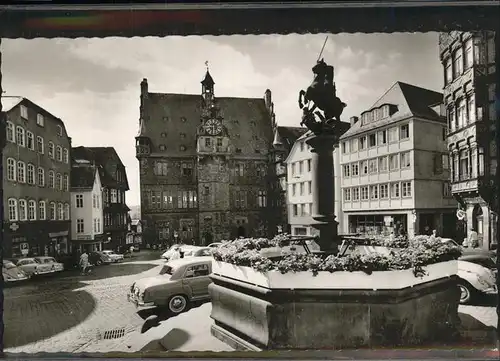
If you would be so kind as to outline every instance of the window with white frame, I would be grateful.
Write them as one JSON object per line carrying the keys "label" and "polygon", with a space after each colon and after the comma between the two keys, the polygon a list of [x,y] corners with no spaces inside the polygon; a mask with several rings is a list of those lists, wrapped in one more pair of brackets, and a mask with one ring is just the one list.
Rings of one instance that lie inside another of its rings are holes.
{"label": "window with white frame", "polygon": [[474,123],[476,120],[476,112],[475,97],[474,93],[472,93],[468,95],[467,100],[467,114],[468,122],[470,123]]}
{"label": "window with white frame", "polygon": [[350,148],[351,152],[357,152],[358,150],[358,139],[356,138],[350,140]]}
{"label": "window with white frame", "polygon": [[402,190],[401,193],[402,197],[411,197],[412,195],[412,186],[411,182],[402,182],[401,185]]}
{"label": "window with white frame", "polygon": [[56,160],[60,162],[62,162],[62,147],[58,145],[56,148]]}
{"label": "window with white frame", "polygon": [[448,181],[444,181],[443,184],[443,196],[444,198],[448,198],[452,197],[451,188],[450,182]]}
{"label": "window with white frame", "polygon": [[34,185],[35,183],[35,167],[34,165],[29,163],[27,166],[27,183],[31,185]]}
{"label": "window with white frame", "polygon": [[7,121],[6,124],[6,138],[8,142],[16,143],[15,134],[15,128],[13,123],[9,121]]}
{"label": "window with white frame", "polygon": [[42,137],[41,136],[37,136],[37,152],[41,154],[44,154],[44,142]]}
{"label": "window with white frame", "polygon": [[410,151],[401,153],[401,168],[408,168],[411,166]]}
{"label": "window with white frame", "polygon": [[56,204],[55,202],[51,202],[49,206],[49,216],[50,220],[56,220]]}
{"label": "window with white frame", "polygon": [[55,146],[53,142],[49,141],[48,144],[48,154],[50,158],[54,158],[55,148]]}
{"label": "window with white frame", "polygon": [[36,210],[37,208],[36,201],[32,200],[29,200],[28,205],[28,220],[32,221],[36,220]]}
{"label": "window with white frame", "polygon": [[367,137],[365,136],[363,136],[358,139],[359,150],[363,150],[367,148]]}
{"label": "window with white frame", "polygon": [[445,79],[446,85],[451,83],[453,80],[453,73],[452,62],[451,57],[445,60]]}
{"label": "window with white frame", "polygon": [[409,128],[409,124],[405,124],[401,126],[400,127],[400,138],[401,140],[408,139],[410,136],[409,132],[410,132]]}
{"label": "window with white frame", "polygon": [[442,164],[442,168],[445,170],[449,170],[450,166],[450,159],[448,154],[442,154],[441,157]]}
{"label": "window with white frame", "polygon": [[343,142],[342,143],[342,153],[344,154],[349,153],[349,142],[345,141]]}
{"label": "window with white frame", "polygon": [[37,125],[42,126],[43,128],[44,124],[44,116],[41,114],[37,114]]}
{"label": "window with white frame", "polygon": [[22,105],[20,105],[20,113],[21,117],[27,120],[28,118],[28,110],[26,106]]}
{"label": "window with white frame", "polygon": [[376,174],[378,171],[378,163],[377,159],[370,159],[369,162],[369,173],[372,174]]}
{"label": "window with white frame", "polygon": [[366,160],[361,162],[361,174],[363,175],[367,175],[368,173],[368,161]]}
{"label": "window with white frame", "polygon": [[34,150],[35,145],[34,144],[34,134],[32,132],[28,131],[26,131],[26,147],[31,150]]}
{"label": "window with white frame", "polygon": [[351,201],[351,190],[350,188],[346,188],[345,190],[344,188],[344,201]]}
{"label": "window with white frame", "polygon": [[361,188],[361,200],[368,200],[369,198],[369,190],[368,186],[364,186],[362,187]]}
{"label": "window with white frame", "polygon": [[371,186],[370,187],[370,198],[375,200],[379,198],[379,186],[377,185],[373,185]]}
{"label": "window with white frame", "polygon": [[64,207],[63,203],[58,203],[58,219],[60,220],[64,220]]}
{"label": "window with white frame", "polygon": [[77,233],[84,233],[84,219],[77,219]]}
{"label": "window with white frame", "polygon": [[62,181],[62,177],[60,173],[57,173],[56,176],[56,186],[58,190],[62,190],[63,188]]}
{"label": "window with white frame", "polygon": [[355,201],[359,201],[359,188],[355,187],[356,188],[352,188],[352,200]]}
{"label": "window with white frame", "polygon": [[378,146],[377,145],[377,134],[375,133],[368,135],[368,141],[370,149],[372,147]]}
{"label": "window with white frame", "polygon": [[392,183],[391,186],[391,198],[400,198],[400,183]]}
{"label": "window with white frame", "polygon": [[46,202],[42,200],[38,202],[38,210],[39,220],[45,220],[46,218]]}
{"label": "window with white frame", "polygon": [[83,196],[82,194],[78,194],[74,197],[76,197],[76,208],[83,208]]}
{"label": "window with white frame", "polygon": [[303,173],[303,161],[299,161],[301,162],[298,162],[299,166],[299,172],[298,170],[299,175]]}
{"label": "window with white frame", "polygon": [[63,177],[63,182],[62,180],[63,184],[62,189],[64,191],[69,191],[69,176],[66,174],[64,174]]}
{"label": "window with white frame", "polygon": [[115,189],[111,189],[111,203],[117,203],[117,190]]}
{"label": "window with white frame", "polygon": [[258,206],[262,208],[267,206],[267,196],[266,191],[262,190],[258,191]]}
{"label": "window with white frame", "polygon": [[19,220],[18,213],[18,202],[16,199],[12,198],[8,199],[8,213],[9,221],[13,222]]}
{"label": "window with white frame", "polygon": [[460,129],[466,126],[467,124],[466,99],[462,97],[458,102],[457,109],[457,117],[458,129]]}
{"label": "window with white frame", "polygon": [[450,132],[454,132],[455,131],[457,127],[456,116],[455,107],[453,103],[448,109],[448,121]]}
{"label": "window with white frame", "polygon": [[399,154],[393,154],[389,156],[389,166],[391,171],[399,169]]}
{"label": "window with white frame", "polygon": [[26,221],[27,219],[27,201],[23,199],[20,199],[19,202],[19,220],[22,221]]}
{"label": "window with white frame", "polygon": [[26,164],[22,161],[18,161],[17,166],[17,178],[18,182],[22,183],[26,183]]}
{"label": "window with white frame", "polygon": [[301,196],[304,195],[304,186],[305,182],[301,182],[299,187],[300,189],[300,194]]}
{"label": "window with white frame", "polygon": [[387,144],[387,130],[383,130],[378,132],[378,145],[383,145]]}
{"label": "window with white frame", "polygon": [[25,129],[20,126],[17,126],[16,129],[16,141],[19,146],[24,147],[25,147]]}
{"label": "window with white frame", "polygon": [[384,156],[379,158],[379,171],[382,172],[387,172],[388,168],[388,157],[386,156]]}
{"label": "window with white frame", "polygon": [[388,129],[388,139],[389,143],[393,143],[398,141],[399,139],[398,128],[396,127],[392,127]]}
{"label": "window with white frame", "polygon": [[65,203],[64,206],[64,220],[70,220],[70,205],[67,203]]}
{"label": "window with white frame", "polygon": [[351,169],[349,164],[343,166],[343,174],[345,178],[350,177],[351,173],[350,171]]}
{"label": "window with white frame", "polygon": [[381,184],[379,187],[379,193],[380,199],[388,199],[389,197],[389,185],[387,184]]}
{"label": "window with white frame", "polygon": [[66,164],[70,163],[69,162],[69,152],[67,148],[64,148],[63,151],[63,162]]}
{"label": "window with white frame", "polygon": [[357,163],[352,163],[351,166],[351,175],[354,176],[358,176],[359,174],[359,164]]}
{"label": "window with white frame", "polygon": [[462,49],[460,48],[453,53],[453,62],[454,78],[456,78],[460,76],[463,72],[463,68]]}
{"label": "window with white frame", "polygon": [[17,172],[16,168],[17,165],[15,159],[11,158],[8,158],[7,161],[7,179],[10,181],[16,181],[17,179]]}
{"label": "window with white frame", "polygon": [[465,45],[465,69],[469,69],[473,65],[474,61],[473,48],[472,38],[468,40]]}
{"label": "window with white frame", "polygon": [[57,125],[57,135],[61,137],[63,134],[63,130],[61,125]]}
{"label": "window with white frame", "polygon": [[45,185],[45,172],[43,168],[41,167],[39,167],[38,170],[38,184],[40,187],[44,187]]}

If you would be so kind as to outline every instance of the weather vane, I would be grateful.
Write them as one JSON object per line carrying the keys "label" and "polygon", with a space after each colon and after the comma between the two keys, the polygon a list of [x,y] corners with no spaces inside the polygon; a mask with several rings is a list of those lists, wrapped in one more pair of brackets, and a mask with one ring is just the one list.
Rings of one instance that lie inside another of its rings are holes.
{"label": "weather vane", "polygon": [[209,70],[209,62],[207,61],[205,61],[205,65],[207,69],[208,72]]}

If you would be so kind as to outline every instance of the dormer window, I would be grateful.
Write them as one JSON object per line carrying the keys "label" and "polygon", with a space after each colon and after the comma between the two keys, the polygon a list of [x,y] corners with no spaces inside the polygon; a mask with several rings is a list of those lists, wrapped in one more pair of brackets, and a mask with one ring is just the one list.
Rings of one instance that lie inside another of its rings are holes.
{"label": "dormer window", "polygon": [[382,119],[387,118],[385,117],[389,117],[390,113],[390,106],[388,105],[384,105],[381,110],[382,115]]}

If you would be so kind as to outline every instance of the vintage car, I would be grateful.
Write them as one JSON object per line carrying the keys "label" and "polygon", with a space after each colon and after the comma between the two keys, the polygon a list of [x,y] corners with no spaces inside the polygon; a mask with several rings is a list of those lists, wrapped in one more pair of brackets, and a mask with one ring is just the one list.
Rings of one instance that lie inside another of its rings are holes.
{"label": "vintage car", "polygon": [[212,243],[207,246],[208,247],[212,248],[216,248],[220,246],[222,243],[220,242],[214,242],[216,243]]}
{"label": "vintage car", "polygon": [[114,262],[109,255],[103,253],[98,251],[88,252],[89,257],[89,261],[90,263],[98,266],[100,265],[113,263]]}
{"label": "vintage car", "polygon": [[173,257],[175,253],[179,252],[181,249],[184,253],[185,258],[188,254],[191,254],[193,250],[197,249],[200,247],[189,245],[181,245],[177,244],[172,246],[171,246],[168,250],[161,255],[161,259],[162,258],[168,261],[169,260]]}
{"label": "vintage car", "polygon": [[5,284],[11,284],[29,279],[28,275],[25,272],[18,268],[16,266],[14,263],[8,260],[3,260],[3,267],[2,269],[3,277]]}
{"label": "vintage car", "polygon": [[35,260],[35,258],[22,258],[20,259],[14,259],[10,260],[16,265],[16,267],[20,269],[30,277],[41,275],[48,274],[53,272],[51,264],[45,263],[40,263]]}
{"label": "vintage car", "polygon": [[64,265],[61,263],[56,261],[56,259],[52,257],[45,256],[41,256],[39,257],[34,257],[35,261],[36,261],[41,264],[47,264],[51,266],[52,270],[52,272],[60,272],[64,270]]}
{"label": "vintage car", "polygon": [[113,251],[109,250],[105,250],[101,252],[101,253],[109,257],[113,263],[116,263],[124,260],[124,255],[122,254],[118,254]]}
{"label": "vintage car", "polygon": [[460,277],[459,286],[461,292],[460,301],[463,304],[468,304],[472,302],[478,297],[482,295],[494,295],[498,293],[496,282],[498,276],[497,273],[496,265],[490,257],[482,255],[463,255],[458,262],[458,276]]}
{"label": "vintage car", "polygon": [[166,307],[172,314],[179,314],[186,310],[192,302],[209,299],[208,287],[211,282],[209,275],[212,270],[213,257],[191,257],[171,261],[164,265],[157,276],[141,279],[133,283],[129,291],[127,299],[138,307]]}

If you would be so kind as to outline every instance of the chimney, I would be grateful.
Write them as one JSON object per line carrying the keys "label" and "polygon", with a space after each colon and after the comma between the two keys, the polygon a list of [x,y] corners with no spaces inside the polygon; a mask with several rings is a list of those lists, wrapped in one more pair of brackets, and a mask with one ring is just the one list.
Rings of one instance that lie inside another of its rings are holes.
{"label": "chimney", "polygon": [[146,78],[143,78],[142,82],[140,83],[141,91],[141,97],[147,97],[148,91],[148,83]]}
{"label": "chimney", "polygon": [[271,108],[272,101],[271,92],[268,88],[265,92],[264,101],[265,99],[265,105],[268,110]]}
{"label": "chimney", "polygon": [[350,123],[351,127],[356,124],[359,120],[360,119],[356,116],[352,116],[350,119]]}

